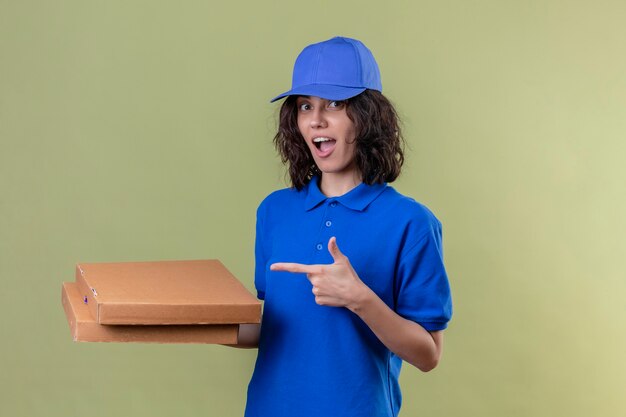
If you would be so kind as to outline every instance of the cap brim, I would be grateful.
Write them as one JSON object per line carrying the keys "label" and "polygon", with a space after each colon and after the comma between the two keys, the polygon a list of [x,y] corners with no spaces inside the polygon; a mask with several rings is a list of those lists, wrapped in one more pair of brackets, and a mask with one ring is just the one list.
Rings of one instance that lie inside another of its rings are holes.
{"label": "cap brim", "polygon": [[356,87],[349,87],[332,85],[312,84],[310,85],[300,86],[292,89],[270,100],[270,102],[274,102],[282,98],[292,95],[314,96],[330,100],[346,100],[359,94],[366,90],[366,88]]}

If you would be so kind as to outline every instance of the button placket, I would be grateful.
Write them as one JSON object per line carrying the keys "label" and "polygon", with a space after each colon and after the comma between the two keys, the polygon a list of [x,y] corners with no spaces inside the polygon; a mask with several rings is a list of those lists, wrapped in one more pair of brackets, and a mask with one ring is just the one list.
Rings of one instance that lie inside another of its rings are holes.
{"label": "button placket", "polygon": [[321,219],[321,222],[318,234],[318,240],[315,244],[314,257],[321,256],[320,254],[326,247],[328,240],[334,233],[329,229],[334,225],[332,220],[333,216],[332,209],[338,206],[338,202],[332,200],[328,200],[324,206],[324,211]]}
{"label": "button placket", "polygon": [[[324,224],[328,228],[332,226],[332,222],[329,218],[328,220],[326,220]],[[331,201],[329,204],[329,205],[331,208],[335,208],[337,206],[337,202],[335,201]]]}

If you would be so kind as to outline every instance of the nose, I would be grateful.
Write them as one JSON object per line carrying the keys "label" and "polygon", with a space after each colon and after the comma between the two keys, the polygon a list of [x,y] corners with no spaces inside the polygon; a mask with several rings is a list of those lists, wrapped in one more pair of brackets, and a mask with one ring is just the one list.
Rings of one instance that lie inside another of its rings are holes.
{"label": "nose", "polygon": [[310,126],[313,128],[323,128],[327,127],[327,123],[326,120],[324,116],[323,109],[317,108],[315,109],[314,109],[311,115]]}

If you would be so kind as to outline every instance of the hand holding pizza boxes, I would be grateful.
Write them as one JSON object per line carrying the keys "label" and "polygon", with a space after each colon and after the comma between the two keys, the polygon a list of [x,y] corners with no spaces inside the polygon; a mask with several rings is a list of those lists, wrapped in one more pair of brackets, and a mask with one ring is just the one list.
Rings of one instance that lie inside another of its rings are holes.
{"label": "hand holding pizza boxes", "polygon": [[217,260],[195,260],[189,261],[127,262],[121,263],[81,263],[76,266],[76,283],[64,282],[62,290],[62,301],[74,341],[180,343],[205,343],[236,344],[239,324],[260,323],[261,313],[261,303]]}

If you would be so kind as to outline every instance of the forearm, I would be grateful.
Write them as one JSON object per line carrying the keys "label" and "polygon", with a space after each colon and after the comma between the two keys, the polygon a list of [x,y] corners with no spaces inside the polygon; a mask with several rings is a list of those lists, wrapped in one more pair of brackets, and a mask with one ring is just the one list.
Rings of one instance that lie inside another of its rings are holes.
{"label": "forearm", "polygon": [[349,259],[339,250],[335,238],[331,237],[329,241],[329,250],[335,262],[329,265],[309,265],[294,263],[275,263],[270,266],[271,271],[283,271],[295,273],[303,273],[311,283],[316,304],[337,307],[346,307],[355,313],[363,320],[386,347],[400,357],[425,372],[434,368],[437,364],[441,355],[443,336],[441,331],[429,332],[417,323],[403,318],[391,309],[369,288],[360,279],[350,263]]}
{"label": "forearm", "polygon": [[387,348],[406,361],[425,372],[429,371],[435,368],[441,356],[443,332],[429,332],[418,324],[399,315],[390,308],[370,289],[365,286],[359,296],[348,308],[360,317]]}

